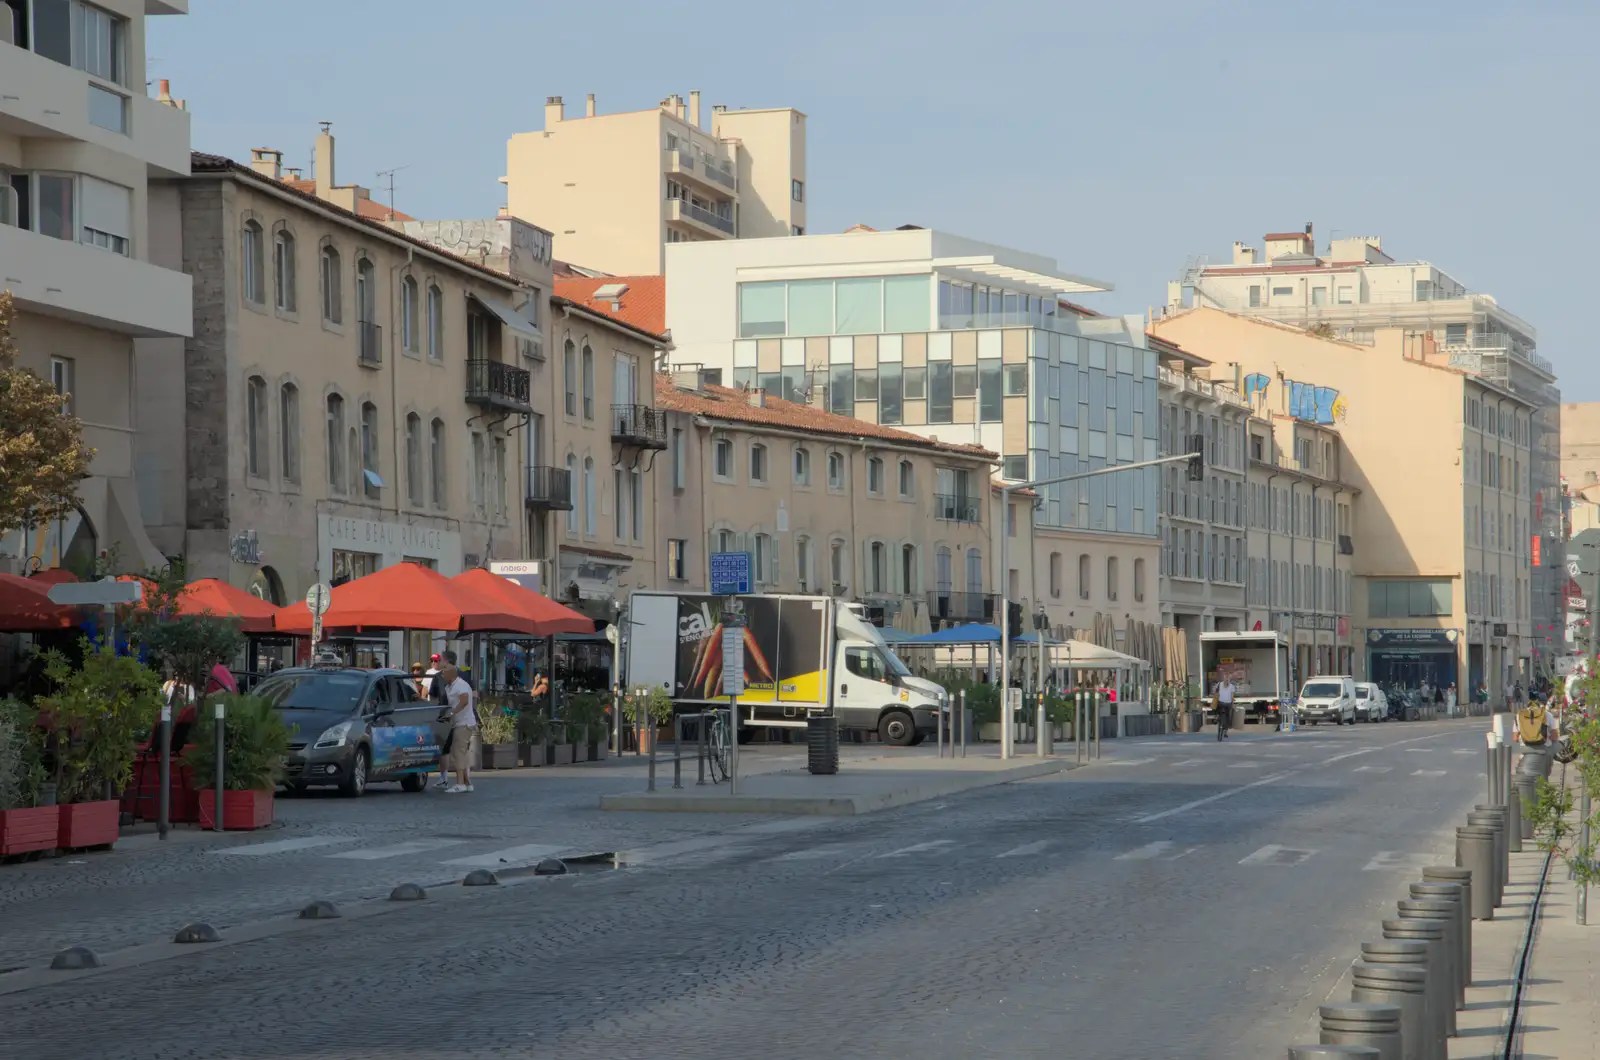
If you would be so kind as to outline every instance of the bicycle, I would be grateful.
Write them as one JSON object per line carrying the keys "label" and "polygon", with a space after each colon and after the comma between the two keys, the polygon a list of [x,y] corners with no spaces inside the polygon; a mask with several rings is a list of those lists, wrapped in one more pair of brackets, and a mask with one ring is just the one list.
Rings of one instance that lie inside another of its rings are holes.
{"label": "bicycle", "polygon": [[728,723],[725,711],[718,710],[702,715],[702,724],[706,727],[704,735],[705,750],[712,782],[716,784],[730,776],[729,744],[730,740]]}
{"label": "bicycle", "polygon": [[1225,705],[1219,703],[1216,708],[1217,730],[1217,740],[1221,742],[1227,738],[1227,733],[1231,720],[1232,709],[1231,704]]}

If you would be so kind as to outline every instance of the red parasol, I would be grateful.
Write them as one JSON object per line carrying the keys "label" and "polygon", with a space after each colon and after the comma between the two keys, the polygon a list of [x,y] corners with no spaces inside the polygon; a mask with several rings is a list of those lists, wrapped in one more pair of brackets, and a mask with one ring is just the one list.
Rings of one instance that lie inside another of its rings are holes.
{"label": "red parasol", "polygon": [[534,635],[547,636],[562,633],[593,633],[595,624],[593,620],[511,580],[481,568],[473,568],[451,579],[454,584],[466,586],[488,599],[493,599],[527,617],[537,625]]}
{"label": "red parasol", "polygon": [[69,629],[77,624],[77,609],[55,604],[48,597],[49,586],[34,579],[0,573],[0,631],[15,632]]}
{"label": "red parasol", "polygon": [[[332,589],[331,606],[323,617],[324,628],[371,631],[418,630],[457,632],[510,632],[540,635],[533,619],[419,564],[404,561]],[[278,632],[308,636],[312,625],[310,611],[302,601],[277,610],[274,622]]]}

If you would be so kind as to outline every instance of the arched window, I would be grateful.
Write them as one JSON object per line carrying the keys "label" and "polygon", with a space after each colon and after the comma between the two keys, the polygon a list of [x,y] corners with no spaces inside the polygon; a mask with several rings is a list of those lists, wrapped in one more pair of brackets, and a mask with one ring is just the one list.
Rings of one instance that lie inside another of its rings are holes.
{"label": "arched window", "polygon": [[914,466],[910,460],[901,459],[898,465],[898,477],[899,495],[903,498],[910,498],[915,494]]}
{"label": "arched window", "polygon": [[845,485],[845,467],[843,454],[836,452],[829,452],[827,459],[828,487],[835,490],[843,489]]}
{"label": "arched window", "polygon": [[592,457],[584,457],[583,469],[584,533],[587,537],[595,535],[597,522],[597,500],[595,486],[594,461]]}
{"label": "arched window", "polygon": [[1109,600],[1114,601],[1118,599],[1119,583],[1119,561],[1117,556],[1111,556],[1107,558],[1106,571],[1106,593]]}
{"label": "arched window", "polygon": [[446,449],[445,425],[441,419],[436,418],[431,421],[430,430],[430,487],[432,504],[437,508],[447,508]]}
{"label": "arched window", "polygon": [[1063,566],[1063,558],[1061,552],[1051,552],[1049,558],[1048,571],[1050,596],[1059,598],[1062,594]]}
{"label": "arched window", "polygon": [[1080,554],[1078,558],[1078,594],[1080,599],[1087,600],[1091,598],[1091,575],[1090,558],[1088,554]]}
{"label": "arched window", "polygon": [[577,413],[578,375],[577,374],[577,348],[571,339],[566,339],[563,348],[563,365],[564,411],[566,415],[575,417]]}
{"label": "arched window", "polygon": [[595,364],[593,351],[589,345],[585,344],[582,349],[582,382],[583,418],[591,420],[595,418]]}
{"label": "arched window", "polygon": [[418,286],[414,278],[407,276],[401,280],[401,319],[403,348],[410,352],[418,352],[420,348],[418,292]]}
{"label": "arched window", "polygon": [[322,309],[322,316],[325,321],[336,324],[342,323],[342,284],[341,261],[339,253],[333,245],[327,244],[322,247],[320,258]]}
{"label": "arched window", "polygon": [[422,474],[422,426],[420,416],[414,412],[407,415],[405,434],[406,456],[406,478],[407,496],[411,505],[419,507],[424,504],[424,486]]}
{"label": "arched window", "polygon": [[430,359],[437,361],[443,361],[444,339],[444,317],[443,294],[438,286],[430,284],[427,293],[427,339],[428,345],[427,354]]}
{"label": "arched window", "polygon": [[343,492],[345,488],[344,442],[345,426],[344,398],[337,394],[330,394],[326,400],[326,429],[327,483],[330,489],[336,492]]}
{"label": "arched window", "polygon": [[918,591],[920,578],[920,574],[916,546],[912,544],[904,544],[901,549],[900,564],[900,590],[902,594],[908,596],[913,595]]}
{"label": "arched window", "polygon": [[298,396],[298,388],[292,383],[284,383],[280,389],[280,461],[283,478],[288,482],[300,483],[300,434]]}
{"label": "arched window", "polygon": [[797,485],[806,486],[810,484],[811,478],[809,450],[803,446],[795,446],[794,453],[793,482]]}
{"label": "arched window", "polygon": [[361,409],[360,439],[363,488],[368,498],[375,499],[379,497],[382,484],[379,463],[378,408],[373,402],[364,402]]}
{"label": "arched window", "polygon": [[247,220],[242,228],[241,271],[244,296],[249,302],[265,305],[264,236],[262,226],[254,220]]}
{"label": "arched window", "polygon": [[247,381],[246,424],[246,442],[247,474],[257,478],[267,478],[270,474],[268,450],[268,421],[269,411],[266,381],[259,376],[251,376]]}
{"label": "arched window", "polygon": [[750,478],[752,482],[767,482],[767,449],[765,445],[757,443],[751,446],[750,453]]}
{"label": "arched window", "polygon": [[566,469],[569,477],[568,484],[568,496],[569,506],[566,518],[566,527],[569,534],[576,534],[578,529],[578,510],[580,506],[580,497],[579,493],[580,483],[576,456],[569,453],[566,459]]}
{"label": "arched window", "polygon": [[296,243],[293,235],[285,230],[279,230],[274,237],[274,265],[275,307],[282,312],[293,313],[297,311],[296,270]]}

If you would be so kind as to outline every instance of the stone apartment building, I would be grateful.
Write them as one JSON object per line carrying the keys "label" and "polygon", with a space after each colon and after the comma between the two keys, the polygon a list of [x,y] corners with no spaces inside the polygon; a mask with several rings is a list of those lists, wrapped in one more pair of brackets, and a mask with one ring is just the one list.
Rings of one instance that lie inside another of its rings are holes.
{"label": "stone apartment building", "polygon": [[149,533],[136,443],[137,352],[150,341],[181,342],[192,330],[192,283],[165,235],[158,183],[189,173],[190,117],[179,101],[147,95],[146,27],[149,17],[187,14],[188,0],[60,0],[48,6],[10,0],[0,4],[0,288],[13,294],[17,313],[13,330],[23,366],[52,381],[83,424],[84,442],[96,451],[88,477],[79,487],[74,513],[46,524],[0,528],[0,570],[88,564],[105,552],[131,570],[162,565],[166,548]]}

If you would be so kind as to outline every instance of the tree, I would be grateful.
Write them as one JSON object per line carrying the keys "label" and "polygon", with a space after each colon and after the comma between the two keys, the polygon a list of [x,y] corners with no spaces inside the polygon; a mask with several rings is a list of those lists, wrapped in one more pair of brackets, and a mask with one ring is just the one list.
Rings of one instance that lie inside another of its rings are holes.
{"label": "tree", "polygon": [[165,568],[147,573],[143,600],[127,617],[130,639],[156,665],[170,672],[179,682],[192,688],[198,698],[203,696],[214,666],[232,661],[246,642],[236,620],[209,614],[180,614],[179,599],[186,585],[184,566],[176,560]]}
{"label": "tree", "polygon": [[15,312],[11,293],[0,290],[0,533],[28,523],[41,523],[72,511],[79,481],[87,476],[94,451],[83,444],[81,422],[67,410],[51,382],[18,365],[20,353],[12,338],[11,327]]}

